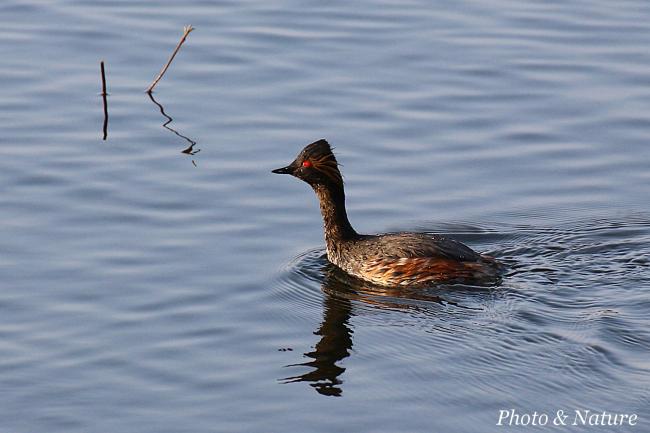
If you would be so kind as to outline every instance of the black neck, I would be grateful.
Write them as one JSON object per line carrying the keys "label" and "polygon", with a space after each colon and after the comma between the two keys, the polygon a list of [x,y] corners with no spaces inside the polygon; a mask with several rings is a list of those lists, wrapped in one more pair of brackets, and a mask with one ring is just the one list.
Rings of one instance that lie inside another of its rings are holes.
{"label": "black neck", "polygon": [[325,238],[327,243],[350,239],[358,235],[351,225],[348,219],[345,206],[345,194],[342,186],[322,185],[315,185],[313,187],[319,199],[321,212],[324,222]]}

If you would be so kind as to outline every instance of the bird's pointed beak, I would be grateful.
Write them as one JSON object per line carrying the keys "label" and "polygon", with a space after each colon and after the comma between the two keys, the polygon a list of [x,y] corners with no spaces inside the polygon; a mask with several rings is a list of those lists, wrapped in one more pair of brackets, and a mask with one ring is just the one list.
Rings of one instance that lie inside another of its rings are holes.
{"label": "bird's pointed beak", "polygon": [[272,170],[272,173],[279,174],[292,174],[293,172],[293,167],[290,165],[285,167]]}

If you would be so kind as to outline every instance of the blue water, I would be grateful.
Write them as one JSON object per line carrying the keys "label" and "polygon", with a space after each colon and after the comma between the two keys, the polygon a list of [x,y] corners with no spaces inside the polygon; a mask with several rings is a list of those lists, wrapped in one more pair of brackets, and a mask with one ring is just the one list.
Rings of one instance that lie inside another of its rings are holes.
{"label": "blue water", "polygon": [[[0,431],[5,432],[274,432],[287,431],[424,432],[529,431],[533,428],[496,427],[499,410],[513,408],[522,413],[583,409],[638,414],[639,423],[615,431],[650,431],[650,190],[650,5],[644,1],[454,1],[265,2],[5,1],[0,5],[0,298]],[[382,290],[353,283],[326,263],[317,200],[305,184],[269,171],[290,162],[304,144],[327,137],[344,167],[350,219],[360,233],[406,230],[446,233],[509,264],[502,285],[481,289],[448,285],[419,291]],[[189,23],[195,28],[151,99],[144,93]],[[99,60],[106,61],[109,113],[107,137],[104,141]],[[593,427],[545,427],[535,431],[595,431]]]}

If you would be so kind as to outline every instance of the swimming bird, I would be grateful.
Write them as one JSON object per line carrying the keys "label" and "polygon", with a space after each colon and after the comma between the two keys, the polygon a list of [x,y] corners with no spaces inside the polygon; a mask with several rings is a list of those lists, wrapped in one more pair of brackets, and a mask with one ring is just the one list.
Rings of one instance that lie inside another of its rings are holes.
{"label": "swimming bird", "polygon": [[321,139],[306,146],[289,165],[272,171],[277,174],[289,174],[307,183],[312,187],[320,202],[320,209],[323,219],[327,257],[330,262],[353,276],[381,286],[404,286],[412,287],[454,282],[475,283],[493,282],[499,278],[501,265],[491,257],[477,253],[466,245],[445,236],[411,232],[366,235],[357,233],[349,221],[346,210],[344,184],[337,160],[327,140]]}

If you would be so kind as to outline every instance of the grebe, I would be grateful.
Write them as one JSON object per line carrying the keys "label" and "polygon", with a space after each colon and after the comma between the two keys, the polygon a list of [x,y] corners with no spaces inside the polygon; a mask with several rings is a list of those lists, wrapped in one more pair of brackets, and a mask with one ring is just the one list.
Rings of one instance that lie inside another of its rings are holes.
{"label": "grebe", "polygon": [[443,236],[408,232],[391,234],[369,235],[358,234],[349,222],[346,211],[343,180],[335,157],[327,140],[321,139],[306,146],[290,165],[271,171],[278,174],[289,174],[311,185],[319,200],[321,213],[324,221],[324,230],[328,260],[351,275],[381,286],[425,286],[440,283],[455,282],[476,283],[495,282],[499,277],[501,266],[495,259],[478,253],[461,243]]}

